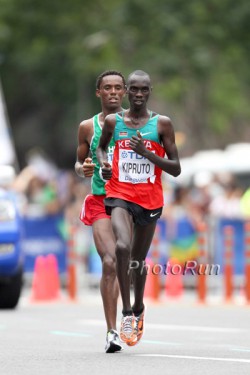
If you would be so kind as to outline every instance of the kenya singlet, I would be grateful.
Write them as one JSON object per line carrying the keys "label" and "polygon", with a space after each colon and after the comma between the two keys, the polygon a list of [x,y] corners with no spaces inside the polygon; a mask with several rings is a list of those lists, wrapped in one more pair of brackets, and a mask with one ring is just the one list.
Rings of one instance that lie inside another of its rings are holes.
{"label": "kenya singlet", "polygon": [[107,198],[118,198],[138,204],[147,209],[155,209],[163,206],[163,195],[161,179],[162,170],[146,158],[138,154],[129,147],[129,143],[132,136],[137,135],[135,131],[139,130],[142,136],[146,148],[161,157],[164,157],[165,151],[159,139],[157,126],[159,115],[152,116],[152,111],[148,122],[143,126],[136,129],[126,126],[123,119],[124,113],[116,114],[116,124],[113,136],[115,143],[115,148],[113,157],[112,172],[112,177],[105,186],[106,194]]}
{"label": "kenya singlet", "polygon": [[[100,178],[99,172],[100,166],[98,162],[96,154],[96,150],[98,146],[100,137],[102,132],[102,129],[99,122],[99,114],[98,114],[93,117],[93,134],[90,146],[90,150],[92,155],[92,162],[95,163],[94,173],[92,178],[91,181],[91,190],[92,194],[97,195],[104,195],[106,194],[104,186],[105,186],[105,182]],[[109,145],[107,155],[108,153],[108,160],[111,165],[112,163],[113,154],[114,148],[114,141],[112,138],[111,141]]]}

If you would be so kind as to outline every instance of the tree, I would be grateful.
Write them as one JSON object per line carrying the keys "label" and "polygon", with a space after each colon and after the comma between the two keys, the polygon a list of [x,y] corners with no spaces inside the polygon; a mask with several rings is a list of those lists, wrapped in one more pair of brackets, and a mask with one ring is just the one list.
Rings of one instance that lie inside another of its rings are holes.
{"label": "tree", "polygon": [[84,0],[60,1],[0,0],[0,50],[1,74],[8,110],[21,165],[25,165],[25,153],[35,145],[39,145],[62,167],[72,168],[75,160],[76,136],[79,121],[91,115],[100,108],[94,92],[96,76],[105,69],[119,69],[126,75],[136,69],[143,69],[150,73],[155,88],[152,105],[159,112],[171,114],[177,129],[187,133],[187,142],[180,155],[185,155],[201,148],[223,147],[226,143],[235,141],[235,128],[240,129],[239,140],[245,138],[248,131],[249,113],[249,34],[248,22],[250,9],[246,0],[235,2],[228,0],[185,1],[181,0],[129,0],[125,2],[121,0]]}

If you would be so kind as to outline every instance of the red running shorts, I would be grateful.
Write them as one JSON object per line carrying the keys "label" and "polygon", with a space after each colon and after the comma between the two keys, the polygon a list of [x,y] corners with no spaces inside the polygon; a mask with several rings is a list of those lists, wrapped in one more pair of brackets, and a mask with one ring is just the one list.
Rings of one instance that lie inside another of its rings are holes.
{"label": "red running shorts", "polygon": [[100,219],[106,218],[110,219],[110,216],[106,214],[104,203],[104,198],[107,196],[103,195],[99,195],[101,196],[95,195],[90,194],[88,195],[87,195],[83,203],[82,208],[80,214],[80,219],[85,225],[92,226],[94,222]]}

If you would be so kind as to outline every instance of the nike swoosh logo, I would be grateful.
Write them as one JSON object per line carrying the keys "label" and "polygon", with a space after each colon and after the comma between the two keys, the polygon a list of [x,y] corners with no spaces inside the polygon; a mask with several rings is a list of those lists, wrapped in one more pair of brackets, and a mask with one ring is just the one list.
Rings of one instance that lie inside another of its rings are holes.
{"label": "nike swoosh logo", "polygon": [[152,133],[153,132],[149,132],[145,133],[141,133],[141,136],[144,136]]}
{"label": "nike swoosh logo", "polygon": [[159,214],[159,212],[155,213],[151,213],[150,216],[151,217],[153,217]]}

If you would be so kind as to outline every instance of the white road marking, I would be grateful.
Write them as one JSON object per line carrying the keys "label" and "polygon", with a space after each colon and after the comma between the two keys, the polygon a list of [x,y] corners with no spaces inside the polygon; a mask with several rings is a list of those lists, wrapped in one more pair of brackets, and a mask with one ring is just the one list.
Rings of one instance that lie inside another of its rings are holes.
{"label": "white road marking", "polygon": [[[237,333],[244,330],[239,329],[227,328],[213,327],[191,326],[183,326],[155,324],[147,324],[147,328],[160,329],[177,329],[182,330],[186,328],[186,330],[197,330],[215,332],[235,332]],[[139,354],[135,356],[163,357],[175,358],[209,360],[220,361],[243,362],[250,363],[250,360],[229,358],[204,357],[188,356],[173,355],[151,354]],[[179,342],[172,342],[157,340],[147,340],[143,339],[141,344],[148,344],[168,346],[182,346],[183,344]],[[93,337],[93,335],[85,333],[76,332],[56,331],[49,332],[54,335],[68,336],[75,337]],[[250,347],[236,347],[231,345],[213,344],[214,348],[215,347],[227,348],[228,350],[240,352],[250,352]],[[101,326],[105,326],[106,324],[104,320],[80,320],[79,323],[85,325]],[[0,329],[4,329],[5,327],[0,325]]]}
{"label": "white road marking", "polygon": [[231,348],[230,350],[234,351],[243,352],[250,352],[250,348],[242,348],[239,347],[235,348]]}
{"label": "white road marking", "polygon": [[[224,327],[217,327],[186,325],[178,325],[162,324],[158,324],[146,323],[146,328],[148,329],[167,330],[178,331],[205,332],[209,332],[230,333],[238,333],[245,332],[246,330],[238,328]],[[78,321],[82,324],[87,325],[96,325],[103,326],[106,324],[104,320],[93,320],[89,319],[91,320],[82,320]]]}
{"label": "white road marking", "polygon": [[205,357],[178,355],[173,355],[155,354],[136,354],[133,356],[148,357],[161,357],[178,359],[182,359],[199,360],[215,361],[234,362],[246,363],[250,363],[250,359],[231,358],[227,358],[211,357]]}
{"label": "white road marking", "polygon": [[176,325],[156,324],[149,324],[151,323],[147,324],[147,328],[165,330],[177,330],[186,331],[209,332],[234,333],[238,333],[244,331],[244,330],[236,328],[226,327],[214,327],[204,326],[184,325]]}

